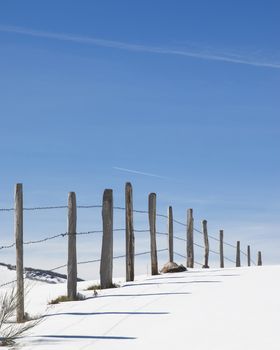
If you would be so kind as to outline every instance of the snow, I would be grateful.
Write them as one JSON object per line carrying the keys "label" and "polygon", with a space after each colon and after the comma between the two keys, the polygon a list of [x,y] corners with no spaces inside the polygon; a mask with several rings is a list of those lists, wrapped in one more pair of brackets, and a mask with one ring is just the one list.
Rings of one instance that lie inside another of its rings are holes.
{"label": "snow", "polygon": [[[30,280],[35,280],[40,282],[53,284],[61,283],[65,283],[67,278],[60,274],[53,272],[45,270],[26,268],[25,270],[24,277],[30,284]],[[15,281],[16,277],[16,267],[13,265],[6,264],[2,263],[0,263],[0,286],[7,283],[9,286],[10,282]]]}
{"label": "snow", "polygon": [[[122,283],[120,288],[98,291],[98,296],[94,297],[93,291],[84,290],[95,281],[78,282],[78,290],[87,298],[83,301],[67,302],[52,306],[46,311],[48,300],[66,293],[66,283],[52,285],[34,281],[30,282],[30,289],[26,310],[32,315],[46,312],[45,320],[17,342],[27,350],[32,349],[53,350],[70,349],[123,350],[141,350],[153,348],[167,349],[218,350],[258,350],[262,349],[279,350],[280,336],[278,329],[280,321],[280,266],[264,266],[266,267],[234,268],[201,270],[196,269],[185,272],[147,277],[143,276],[137,277],[136,282]],[[0,272],[2,282],[2,268]]]}
{"label": "snow", "polygon": [[0,264],[0,285],[5,284],[3,283],[8,283],[16,279],[16,271],[14,270],[10,270],[6,268],[8,267],[2,266]]}

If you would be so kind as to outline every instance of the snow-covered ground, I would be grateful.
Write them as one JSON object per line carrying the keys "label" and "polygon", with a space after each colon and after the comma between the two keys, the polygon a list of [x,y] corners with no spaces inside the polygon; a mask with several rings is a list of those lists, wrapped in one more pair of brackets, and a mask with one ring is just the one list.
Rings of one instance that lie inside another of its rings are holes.
{"label": "snow-covered ground", "polygon": [[[158,349],[227,350],[280,350],[280,336],[279,328],[280,320],[280,266],[194,270],[180,273],[146,277],[138,277],[134,283],[123,283],[120,288],[99,291],[95,298],[93,292],[84,290],[93,282],[79,282],[79,291],[88,298],[82,301],[61,303],[48,308],[44,321],[17,342],[25,349],[59,350],[63,349],[130,350]],[[44,313],[49,300],[66,292],[66,283],[53,285],[32,281],[26,309],[30,314]],[[0,272],[2,281],[2,268]]]}

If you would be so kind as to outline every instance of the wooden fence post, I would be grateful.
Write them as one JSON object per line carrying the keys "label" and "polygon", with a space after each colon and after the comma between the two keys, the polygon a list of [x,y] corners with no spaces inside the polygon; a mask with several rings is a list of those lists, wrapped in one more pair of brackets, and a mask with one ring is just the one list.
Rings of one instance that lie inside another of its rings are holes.
{"label": "wooden fence post", "polygon": [[188,209],[187,214],[187,267],[189,268],[193,268],[194,266],[194,255],[193,228],[193,209]]}
{"label": "wooden fence post", "polygon": [[220,268],[224,268],[224,249],[223,245],[224,237],[224,231],[222,230],[220,230],[220,249],[219,247],[220,253]]}
{"label": "wooden fence post", "polygon": [[75,300],[77,296],[77,264],[76,241],[76,234],[77,218],[76,197],[75,192],[69,192],[68,197],[68,253],[67,276],[67,295],[70,300]]}
{"label": "wooden fence post", "polygon": [[258,266],[262,266],[262,258],[261,251],[258,251],[258,259],[257,264]]}
{"label": "wooden fence post", "polygon": [[113,281],[112,279],[113,275],[113,192],[111,189],[107,189],[104,191],[103,198],[102,216],[103,224],[103,230],[102,247],[100,269],[100,279],[101,289],[109,288],[112,287]]}
{"label": "wooden fence post", "polygon": [[132,187],[131,183],[127,182],[125,186],[125,197],[126,219],[126,281],[133,281],[134,279],[134,256],[135,252],[134,239],[133,214],[133,198]]}
{"label": "wooden fence post", "polygon": [[247,248],[247,258],[248,266],[251,266],[251,258],[250,245],[248,245]]}
{"label": "wooden fence post", "polygon": [[24,280],[23,276],[24,272],[23,263],[23,193],[22,184],[18,183],[15,187],[15,215],[14,222],[15,228],[16,254],[16,276],[17,280],[16,303],[16,319],[18,323],[24,322],[25,318],[24,305]]}
{"label": "wooden fence post", "polygon": [[173,213],[172,206],[169,206],[168,211],[168,242],[169,256],[169,260],[170,262],[174,262],[174,256],[173,239]]}
{"label": "wooden fence post", "polygon": [[204,266],[203,264],[202,268],[209,268],[208,261],[209,263],[209,244],[208,233],[207,224],[207,220],[203,220],[202,222],[202,226],[204,238],[205,253],[204,256]]}
{"label": "wooden fence post", "polygon": [[237,241],[237,245],[236,250],[237,248],[236,253],[236,267],[240,267],[241,266],[240,251],[240,241]]}
{"label": "wooden fence post", "polygon": [[156,235],[156,194],[154,193],[150,193],[149,196],[149,201],[148,205],[149,217],[150,235],[150,239],[151,259],[151,274],[153,275],[157,275],[158,273],[158,263],[157,256]]}

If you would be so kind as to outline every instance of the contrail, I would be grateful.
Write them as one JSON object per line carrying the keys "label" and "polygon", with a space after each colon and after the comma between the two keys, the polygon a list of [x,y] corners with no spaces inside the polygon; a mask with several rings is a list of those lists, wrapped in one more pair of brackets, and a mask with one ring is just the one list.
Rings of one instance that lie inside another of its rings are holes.
{"label": "contrail", "polygon": [[133,173],[135,174],[147,176],[159,178],[164,179],[169,179],[169,178],[161,176],[156,174],[148,173],[140,171],[134,170],[118,167],[113,167],[113,169],[118,170],[125,172]]}
{"label": "contrail", "polygon": [[265,61],[259,61],[253,58],[243,57],[230,57],[225,54],[207,53],[196,51],[192,51],[181,49],[176,49],[142,45],[102,39],[91,37],[79,36],[70,34],[41,31],[29,29],[21,27],[0,25],[0,31],[30,36],[65,41],[69,41],[82,44],[93,45],[101,47],[113,48],[118,49],[135,52],[143,52],[155,54],[170,55],[182,56],[191,58],[195,58],[205,60],[225,62],[235,64],[250,65],[250,66],[280,69],[280,63]]}

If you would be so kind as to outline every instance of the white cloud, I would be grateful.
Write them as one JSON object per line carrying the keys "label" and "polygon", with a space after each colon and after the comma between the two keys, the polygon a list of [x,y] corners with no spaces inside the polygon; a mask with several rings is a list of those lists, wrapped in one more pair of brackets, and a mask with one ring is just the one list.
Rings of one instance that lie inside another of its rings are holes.
{"label": "white cloud", "polygon": [[129,169],[125,168],[117,167],[113,167],[113,169],[125,172],[141,175],[146,176],[154,177],[164,179],[169,179],[166,177],[155,174],[144,172],[136,170]]}
{"label": "white cloud", "polygon": [[80,36],[72,34],[58,33],[34,30],[21,27],[0,25],[0,31],[30,36],[65,41],[70,41],[81,44],[93,45],[103,47],[112,48],[135,52],[141,52],[166,55],[173,55],[212,61],[217,61],[235,64],[250,65],[250,66],[280,69],[280,63],[267,60],[261,60],[251,57],[245,57],[225,54],[220,51],[205,51],[200,49],[192,50],[168,48],[168,47],[151,46],[128,43],[118,41],[108,40],[92,37]]}

